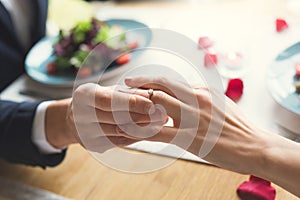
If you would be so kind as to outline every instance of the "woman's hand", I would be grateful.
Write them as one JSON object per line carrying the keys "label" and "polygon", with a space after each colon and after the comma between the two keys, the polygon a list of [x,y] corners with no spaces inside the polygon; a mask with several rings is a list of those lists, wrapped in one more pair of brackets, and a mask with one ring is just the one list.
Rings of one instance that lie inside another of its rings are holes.
{"label": "woman's hand", "polygon": [[47,140],[54,146],[59,148],[68,146],[70,144],[75,143],[79,143],[89,150],[99,152],[103,152],[116,146],[125,146],[133,143],[139,141],[128,136],[124,137],[120,132],[117,125],[126,124],[143,124],[148,123],[151,121],[164,121],[166,116],[162,116],[161,113],[156,112],[149,115],[149,111],[153,105],[152,101],[142,96],[120,92],[118,86],[105,87],[95,84],[84,84],[75,90],[72,99],[67,99],[54,102],[48,108],[46,112],[46,132]]}
{"label": "woman's hand", "polygon": [[[214,164],[226,169],[245,174],[252,174],[275,183],[296,195],[300,197],[299,187],[300,177],[300,144],[286,139],[278,135],[260,129],[246,119],[234,102],[222,94],[205,88],[193,88],[186,84],[176,82],[172,82],[163,78],[153,78],[142,77],[138,78],[129,78],[125,80],[126,84],[131,87],[141,88],[144,90],[135,90],[135,93],[145,97],[149,96],[146,89],[156,89],[151,96],[151,101],[162,106],[174,121],[174,127],[161,127],[157,134],[148,138],[149,141],[157,141],[171,143],[177,145],[202,158]],[[131,125],[128,125],[126,133],[132,134]],[[194,103],[193,99],[197,99],[198,103]],[[196,127],[195,119],[199,122]]]}
{"label": "woman's hand", "polygon": [[[200,157],[221,167],[238,172],[248,174],[254,174],[253,169],[263,165],[262,152],[269,148],[269,142],[274,136],[263,132],[247,120],[235,104],[224,95],[206,88],[193,88],[184,83],[176,82],[172,82],[164,78],[154,78],[141,77],[137,78],[129,78],[124,81],[129,87],[136,87],[144,89],[155,89],[151,99],[154,103],[162,106],[170,117],[174,119],[174,127],[163,127],[157,135],[147,138],[147,140],[172,143]],[[135,90],[135,93],[145,97],[148,96],[147,90]],[[128,125],[126,133],[132,135],[133,130],[130,129],[130,125]]]}

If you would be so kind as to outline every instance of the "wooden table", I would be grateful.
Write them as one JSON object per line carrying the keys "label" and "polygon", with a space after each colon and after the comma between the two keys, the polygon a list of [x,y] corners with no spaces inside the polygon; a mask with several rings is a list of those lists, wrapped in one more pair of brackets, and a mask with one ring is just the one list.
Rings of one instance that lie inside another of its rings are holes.
{"label": "wooden table", "polygon": [[[237,199],[236,190],[239,184],[248,179],[248,176],[238,174],[212,166],[182,160],[178,160],[171,165],[163,169],[151,173],[141,174],[129,174],[113,170],[99,163],[87,152],[80,145],[74,145],[69,148],[65,159],[59,166],[52,168],[42,169],[7,163],[3,161],[0,162],[0,176],[19,181],[36,187],[45,189],[70,198],[79,199],[105,199],[109,200],[116,199],[196,199],[219,199],[232,200]],[[257,15],[290,15],[283,9],[286,1],[280,0],[268,0],[264,1],[256,0],[249,1],[238,0],[234,1],[225,1],[229,4],[222,4],[216,8],[217,12],[223,9],[228,10],[238,10],[238,13],[248,12]],[[162,3],[155,1],[156,2],[130,3],[125,3],[114,5],[109,5],[110,9],[140,8],[143,9],[149,8],[170,9],[179,10],[184,8],[196,12],[198,7],[205,10],[213,8],[214,4],[195,5],[180,1],[173,2],[167,1]],[[277,192],[277,199],[297,199],[296,197],[276,186]],[[95,6],[100,9],[103,4]]]}
{"label": "wooden table", "polygon": [[[74,145],[68,149],[66,158],[61,165],[54,168],[43,169],[11,164],[4,162],[0,162],[0,176],[23,182],[24,183],[56,193],[63,196],[75,199],[105,199],[109,200],[116,199],[149,199],[153,200],[168,199],[172,200],[175,199],[217,199],[232,200],[237,199],[236,190],[240,183],[246,180],[248,176],[238,174],[212,166],[186,161],[178,160],[171,165],[161,170],[155,172],[144,174],[130,174],[116,171],[100,164],[92,157],[83,148],[78,145]],[[280,188],[276,186],[277,192],[277,199],[287,199],[292,200],[297,198]]]}

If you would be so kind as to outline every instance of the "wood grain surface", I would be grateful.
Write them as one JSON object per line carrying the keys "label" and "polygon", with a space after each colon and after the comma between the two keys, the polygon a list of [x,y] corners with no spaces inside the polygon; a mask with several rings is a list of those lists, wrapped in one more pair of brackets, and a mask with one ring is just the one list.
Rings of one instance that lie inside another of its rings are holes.
{"label": "wood grain surface", "polygon": [[[73,199],[101,199],[106,200],[123,199],[138,200],[142,199],[157,200],[164,199],[168,200],[179,199],[206,199],[237,200],[236,189],[240,183],[247,180],[248,176],[238,174],[212,166],[181,160],[176,161],[166,168],[154,172],[143,174],[133,174],[116,171],[105,166],[96,161],[91,155],[78,145],[74,145],[68,149],[66,158],[61,165],[54,168],[43,169],[7,163],[3,161],[0,162],[0,176],[4,177],[58,194]],[[298,199],[291,194],[276,186],[277,190],[277,199],[289,200]]]}

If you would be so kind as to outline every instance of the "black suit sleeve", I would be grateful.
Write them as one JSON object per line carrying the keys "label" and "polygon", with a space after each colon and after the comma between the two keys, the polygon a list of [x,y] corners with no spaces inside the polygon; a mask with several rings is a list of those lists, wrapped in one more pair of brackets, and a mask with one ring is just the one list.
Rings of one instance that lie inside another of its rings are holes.
{"label": "black suit sleeve", "polygon": [[36,109],[39,103],[38,102],[32,103],[26,102],[22,103],[18,103],[0,100],[0,158],[4,159],[11,162],[18,163],[35,166],[39,166],[44,168],[47,166],[55,166],[59,164],[64,158],[65,152],[58,154],[48,154],[50,155],[41,154],[37,148],[33,143],[31,138],[33,121]]}

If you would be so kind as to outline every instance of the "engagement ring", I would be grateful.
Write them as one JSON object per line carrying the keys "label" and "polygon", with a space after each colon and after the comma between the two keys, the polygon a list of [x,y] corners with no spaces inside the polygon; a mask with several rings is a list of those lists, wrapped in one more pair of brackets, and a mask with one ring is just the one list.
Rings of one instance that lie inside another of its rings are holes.
{"label": "engagement ring", "polygon": [[153,89],[149,89],[148,91],[149,97],[147,97],[151,100],[152,95],[153,97],[154,90]]}

